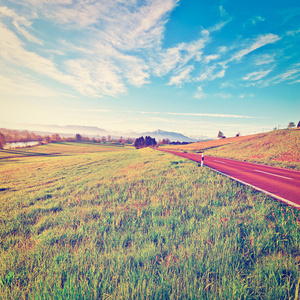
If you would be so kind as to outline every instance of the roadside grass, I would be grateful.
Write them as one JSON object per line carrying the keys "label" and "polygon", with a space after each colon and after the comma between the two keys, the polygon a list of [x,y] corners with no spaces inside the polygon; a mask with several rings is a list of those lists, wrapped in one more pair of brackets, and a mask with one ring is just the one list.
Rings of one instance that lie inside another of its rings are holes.
{"label": "roadside grass", "polygon": [[165,147],[170,149],[194,152],[205,152],[205,155],[217,156],[220,157],[252,162],[274,166],[300,170],[300,129],[294,129],[292,130],[279,130],[250,136],[229,138],[218,140],[188,144],[190,145],[171,146]]}
{"label": "roadside grass", "polygon": [[220,175],[191,161],[150,149],[107,151],[98,146],[99,152],[87,153],[77,149],[70,153],[69,145],[61,145],[61,152],[69,155],[28,157],[1,161],[0,216],[0,298],[7,299],[296,299],[299,294],[300,230],[300,212],[291,207],[286,206],[264,195]]}

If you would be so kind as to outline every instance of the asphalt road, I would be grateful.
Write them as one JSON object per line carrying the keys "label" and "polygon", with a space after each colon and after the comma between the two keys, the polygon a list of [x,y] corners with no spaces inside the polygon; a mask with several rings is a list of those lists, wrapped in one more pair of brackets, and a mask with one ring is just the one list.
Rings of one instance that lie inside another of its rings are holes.
{"label": "asphalt road", "polygon": [[[204,165],[224,174],[229,177],[240,182],[251,186],[257,190],[261,191],[278,200],[300,209],[300,172],[288,169],[279,168],[257,164],[254,163],[242,162],[234,160],[208,156],[204,156]],[[173,151],[165,151],[201,163],[202,154],[192,154]]]}

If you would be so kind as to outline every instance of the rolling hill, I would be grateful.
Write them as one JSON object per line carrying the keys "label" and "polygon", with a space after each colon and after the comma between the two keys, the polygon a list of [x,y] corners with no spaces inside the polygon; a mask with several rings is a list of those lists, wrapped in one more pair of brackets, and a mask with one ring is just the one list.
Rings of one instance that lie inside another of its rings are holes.
{"label": "rolling hill", "polygon": [[253,162],[276,166],[282,167],[286,167],[300,170],[300,129],[294,129],[290,130],[284,129],[286,130],[278,130],[270,132],[248,136],[237,137],[201,142],[181,146],[166,147],[183,151],[203,152],[207,155]]}

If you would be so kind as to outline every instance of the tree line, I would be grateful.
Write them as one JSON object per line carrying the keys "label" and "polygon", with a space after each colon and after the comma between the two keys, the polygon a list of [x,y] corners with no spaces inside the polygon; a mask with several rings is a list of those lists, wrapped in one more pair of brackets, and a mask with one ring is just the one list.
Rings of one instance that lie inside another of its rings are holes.
{"label": "tree line", "polygon": [[14,143],[21,142],[25,143],[26,148],[26,143],[31,142],[39,142],[39,144],[44,144],[60,142],[79,142],[102,143],[112,143],[121,145],[128,144],[132,145],[134,142],[134,138],[122,138],[124,137],[116,138],[112,138],[109,134],[107,137],[103,136],[100,138],[92,138],[78,134],[73,137],[63,137],[56,133],[49,135],[44,136],[30,132],[26,130],[21,131],[19,130],[13,130],[4,128],[0,128],[0,149],[3,149],[7,143]]}
{"label": "tree line", "polygon": [[142,137],[137,138],[135,141],[134,145],[136,149],[138,149],[146,147],[153,147],[157,145],[157,143],[155,139],[156,138],[151,138],[150,136],[146,136],[145,139],[142,135]]}

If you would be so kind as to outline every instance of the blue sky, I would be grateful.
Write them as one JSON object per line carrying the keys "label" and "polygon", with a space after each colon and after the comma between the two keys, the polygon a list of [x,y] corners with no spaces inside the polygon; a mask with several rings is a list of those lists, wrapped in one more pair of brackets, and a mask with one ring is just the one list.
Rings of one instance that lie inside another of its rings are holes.
{"label": "blue sky", "polygon": [[257,1],[149,0],[0,0],[0,125],[19,126],[15,124],[42,124],[98,126],[105,129],[126,132],[134,131],[139,132],[160,129],[179,132],[194,137],[202,136],[215,137],[220,129],[228,136],[266,131],[278,126],[284,127],[291,121],[297,123],[300,119],[300,4],[298,0],[275,1],[263,0]]}

